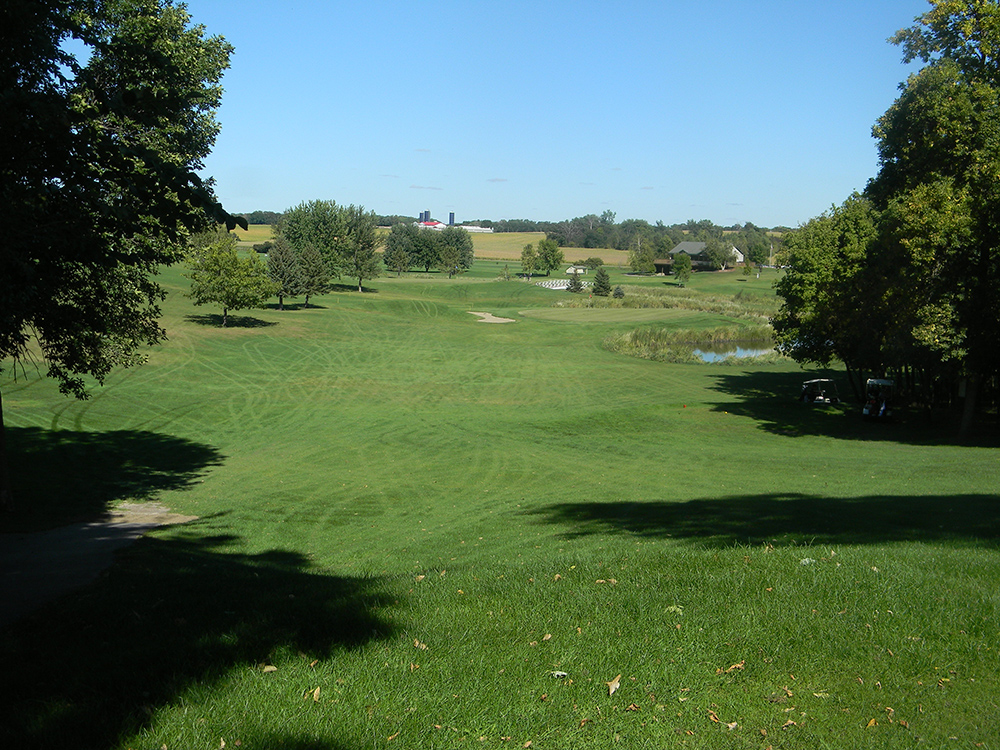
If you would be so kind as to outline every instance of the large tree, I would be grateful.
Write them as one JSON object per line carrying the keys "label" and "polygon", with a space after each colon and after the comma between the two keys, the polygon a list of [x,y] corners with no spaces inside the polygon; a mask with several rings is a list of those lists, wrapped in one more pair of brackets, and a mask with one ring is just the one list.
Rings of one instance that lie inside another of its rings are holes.
{"label": "large tree", "polygon": [[283,310],[283,304],[285,297],[296,297],[303,293],[302,272],[300,256],[285,239],[280,238],[273,242],[267,252],[267,272],[270,279],[275,284],[279,310]]}
{"label": "large tree", "polygon": [[450,226],[440,232],[438,267],[449,274],[449,278],[457,274],[463,273],[471,268],[474,260],[474,248],[472,238],[466,230],[460,227]]}
{"label": "large tree", "polygon": [[564,254],[555,241],[547,238],[539,240],[537,247],[538,265],[538,269],[544,271],[548,275],[562,265],[564,261]]}
{"label": "large tree", "polygon": [[[204,27],[192,26],[185,8],[163,0],[22,0],[0,4],[0,217],[6,232],[0,247],[0,359],[42,358],[63,392],[86,398],[85,375],[101,382],[114,366],[139,363],[138,349],[166,337],[158,322],[163,291],[153,278],[158,268],[180,259],[186,235],[216,222],[247,225],[224,212],[206,182],[197,176],[219,130],[214,115],[222,96],[220,81],[233,48],[220,37],[206,37]],[[0,503],[9,498],[9,478],[0,472]],[[0,452],[4,445],[0,410]],[[67,50],[85,49],[79,58]]]}
{"label": "large tree", "polygon": [[359,292],[363,291],[362,285],[364,280],[377,278],[381,275],[382,263],[377,251],[381,244],[375,214],[359,206],[350,205],[345,209],[347,234],[339,244],[339,265],[344,275],[350,278],[357,279]]}
{"label": "large tree", "polygon": [[385,240],[385,248],[383,254],[383,261],[388,269],[397,272],[397,276],[409,269],[411,262],[411,254],[414,249],[414,236],[418,230],[414,224],[401,222],[393,225]]}
{"label": "large tree", "polygon": [[955,363],[967,381],[962,433],[970,433],[981,383],[1000,367],[1000,248],[1000,4],[978,0],[931,0],[932,9],[916,19],[915,26],[899,31],[891,40],[902,46],[905,60],[921,59],[927,65],[908,79],[896,101],[873,128],[879,145],[880,169],[867,190],[877,208],[889,212],[885,250],[900,262],[898,276],[916,296],[912,334],[915,344],[935,354],[940,361]]}
{"label": "large tree", "polygon": [[195,305],[216,304],[222,307],[222,327],[228,324],[228,311],[262,307],[267,300],[279,292],[281,286],[269,278],[267,267],[256,252],[238,252],[236,245],[237,241],[234,235],[229,234],[219,240],[193,252],[189,258],[190,269],[187,275],[191,280],[191,290],[189,294],[195,301]]}

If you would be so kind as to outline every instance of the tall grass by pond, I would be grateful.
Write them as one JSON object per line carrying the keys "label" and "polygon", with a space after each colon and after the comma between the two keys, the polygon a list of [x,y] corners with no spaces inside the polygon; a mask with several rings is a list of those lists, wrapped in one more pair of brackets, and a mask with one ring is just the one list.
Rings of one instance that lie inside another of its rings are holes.
{"label": "tall grass by pond", "polygon": [[[760,348],[768,348],[774,344],[770,327],[748,324],[720,327],[706,330],[690,329],[675,329],[659,327],[645,327],[623,332],[610,333],[603,341],[604,348],[615,353],[661,362],[680,363],[695,363],[704,361],[695,351],[701,345],[738,344],[753,344]],[[758,364],[777,360],[781,355],[772,352],[752,358]],[[727,364],[747,364],[746,358],[726,357],[719,362]]]}
{"label": "tall grass by pond", "polygon": [[646,286],[623,285],[624,298],[589,296],[580,295],[559,302],[560,306],[573,307],[622,308],[642,309],[647,308],[672,308],[715,313],[736,319],[749,321],[764,326],[778,310],[779,301],[772,296],[749,293],[741,293],[731,296],[707,293],[692,289],[674,287],[659,289]]}

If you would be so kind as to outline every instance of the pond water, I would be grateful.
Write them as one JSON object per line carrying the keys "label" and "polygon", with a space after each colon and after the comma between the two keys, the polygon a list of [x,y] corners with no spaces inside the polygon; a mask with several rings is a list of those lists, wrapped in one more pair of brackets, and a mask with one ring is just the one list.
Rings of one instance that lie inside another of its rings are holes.
{"label": "pond water", "polygon": [[721,342],[717,344],[699,344],[692,353],[706,363],[714,363],[730,357],[741,358],[755,357],[770,353],[774,351],[773,347],[764,347],[758,343],[751,343]]}

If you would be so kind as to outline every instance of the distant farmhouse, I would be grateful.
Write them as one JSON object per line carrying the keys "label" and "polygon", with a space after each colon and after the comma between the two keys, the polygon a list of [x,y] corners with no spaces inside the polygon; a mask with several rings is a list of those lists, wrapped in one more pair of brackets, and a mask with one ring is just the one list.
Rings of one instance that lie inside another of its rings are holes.
{"label": "distant farmhouse", "polygon": [[[653,260],[656,273],[668,274],[672,272],[674,258],[679,253],[684,253],[691,258],[693,270],[712,270],[712,264],[706,253],[707,242],[685,241],[678,244],[674,249],[669,252],[669,258]],[[730,247],[730,252],[734,255],[736,264],[744,262],[744,254],[734,247]]]}
{"label": "distant farmhouse", "polygon": [[460,226],[468,232],[473,233],[492,233],[493,229],[476,226],[456,225],[454,212],[449,213],[449,220],[448,225],[432,219],[429,209],[420,213],[419,219],[416,225],[420,228],[425,228],[440,231],[444,229],[448,226]]}

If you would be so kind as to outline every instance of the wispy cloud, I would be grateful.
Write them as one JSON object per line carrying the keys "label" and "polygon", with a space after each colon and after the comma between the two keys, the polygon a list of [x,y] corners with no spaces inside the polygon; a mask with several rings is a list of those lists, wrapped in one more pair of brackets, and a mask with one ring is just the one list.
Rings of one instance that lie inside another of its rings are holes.
{"label": "wispy cloud", "polygon": [[433,186],[429,186],[411,185],[410,188],[417,190],[433,190],[440,191],[444,189],[442,188]]}
{"label": "wispy cloud", "polygon": [[491,178],[486,181],[494,183],[508,182],[507,178]]}

